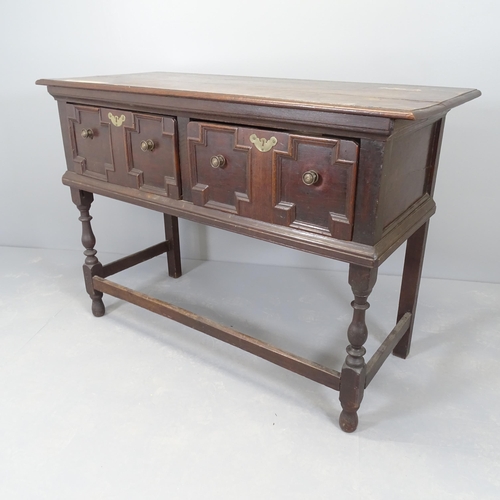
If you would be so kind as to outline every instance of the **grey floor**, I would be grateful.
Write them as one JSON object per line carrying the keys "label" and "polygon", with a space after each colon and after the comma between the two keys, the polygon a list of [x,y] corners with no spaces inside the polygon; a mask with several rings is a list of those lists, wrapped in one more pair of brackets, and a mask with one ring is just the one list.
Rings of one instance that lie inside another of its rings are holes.
{"label": "grey floor", "polygon": [[[367,390],[361,409],[359,430],[350,436],[341,432],[337,424],[340,408],[337,393],[166,319],[106,296],[107,315],[94,319],[81,281],[81,252],[2,248],[0,257],[0,499],[316,499],[500,499],[500,285],[424,279],[412,352],[406,361],[390,357]],[[183,277],[175,281],[166,277],[164,259],[160,257],[117,276],[115,280],[207,316],[338,370],[343,361],[351,297],[345,273],[185,260]],[[367,346],[370,356],[393,326],[400,278],[380,275],[368,313],[370,336]],[[117,256],[99,254],[104,262]]]}

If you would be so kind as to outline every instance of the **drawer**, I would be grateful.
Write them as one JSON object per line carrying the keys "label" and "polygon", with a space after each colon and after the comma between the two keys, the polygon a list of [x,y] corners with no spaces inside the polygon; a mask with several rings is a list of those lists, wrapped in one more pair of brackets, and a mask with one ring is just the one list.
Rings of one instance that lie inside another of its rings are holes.
{"label": "drawer", "polygon": [[181,195],[177,141],[177,126],[174,118],[157,115],[137,113],[115,109],[67,104],[68,127],[73,165],[68,167],[77,173],[122,186],[138,189],[172,198],[179,199]]}
{"label": "drawer", "polygon": [[318,137],[266,130],[198,122],[189,122],[188,127],[189,165],[189,178],[192,202],[198,205],[228,212],[266,222],[287,226],[350,241],[352,234],[358,155],[358,145],[355,141],[329,137]]}

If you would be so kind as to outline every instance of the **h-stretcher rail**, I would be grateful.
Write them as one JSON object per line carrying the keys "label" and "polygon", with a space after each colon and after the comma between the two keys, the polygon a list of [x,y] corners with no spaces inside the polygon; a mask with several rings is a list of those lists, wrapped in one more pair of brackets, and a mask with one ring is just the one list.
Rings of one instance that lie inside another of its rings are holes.
{"label": "h-stretcher rail", "polygon": [[[102,267],[101,276],[96,275],[92,277],[92,281],[94,289],[139,306],[190,327],[269,361],[275,364],[335,390],[340,390],[341,378],[341,373],[276,347],[233,329],[174,305],[126,287],[105,278],[167,252],[170,247],[170,241],[165,241],[110,263]],[[366,365],[365,386],[366,388],[396,345],[409,328],[411,321],[411,313],[405,313]]]}

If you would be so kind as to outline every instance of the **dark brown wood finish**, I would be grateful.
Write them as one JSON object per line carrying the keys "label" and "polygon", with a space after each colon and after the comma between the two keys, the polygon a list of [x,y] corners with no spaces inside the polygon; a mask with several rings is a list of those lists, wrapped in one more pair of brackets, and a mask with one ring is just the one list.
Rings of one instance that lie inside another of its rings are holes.
{"label": "dark brown wood finish", "polygon": [[397,320],[399,321],[407,312],[411,312],[411,321],[408,330],[402,339],[395,347],[393,353],[397,356],[406,359],[410,350],[413,327],[417,304],[426,243],[428,231],[429,222],[425,222],[407,241],[407,245],[405,257]]}
{"label": "dark brown wood finish", "polygon": [[[273,191],[274,223],[288,225],[295,228],[331,236],[337,239],[350,240],[352,236],[358,155],[358,146],[356,142],[322,137],[307,137],[294,134],[288,137],[288,147],[286,151],[275,150],[273,170],[274,187]],[[312,173],[318,177],[312,184],[306,184],[303,176],[308,174]]]}
{"label": "dark brown wood finish", "polygon": [[179,165],[177,149],[177,130],[176,121],[169,117],[136,113],[102,107],[67,104],[65,114],[68,118],[69,139],[73,156],[73,168],[68,168],[78,174],[114,184],[139,189],[151,193],[168,196],[175,199],[180,199]]}
{"label": "dark brown wood finish", "polygon": [[[156,194],[166,195],[174,199],[179,199],[181,195],[179,179],[179,165],[177,149],[177,129],[176,122],[173,118],[134,113],[132,124],[124,126],[127,157],[127,171],[134,176],[134,187]],[[144,148],[145,141],[149,149]]]}
{"label": "dark brown wood finish", "polygon": [[140,191],[120,186],[106,184],[100,181],[92,179],[82,180],[81,176],[76,175],[72,172],[66,172],[63,176],[63,183],[71,187],[91,189],[93,193],[99,194],[161,212],[165,212],[197,222],[230,231],[327,257],[371,267],[378,265],[379,259],[388,257],[395,249],[391,244],[397,236],[398,246],[414,231],[413,227],[423,218],[429,218],[434,211],[434,203],[423,206],[421,210],[415,211],[415,216],[409,213],[408,223],[397,227],[387,237],[390,241],[381,240],[380,253],[376,247],[336,239],[311,232],[299,231],[284,226],[271,224],[257,221],[218,210],[208,210],[189,202],[172,200],[164,197],[149,195]]}
{"label": "dark brown wood finish", "polygon": [[71,189],[71,197],[81,214],[79,218],[82,224],[82,236],[81,241],[85,249],[84,253],[85,257],[83,268],[84,280],[86,289],[92,301],[92,305],[91,309],[94,316],[99,317],[105,315],[105,307],[102,298],[103,294],[94,288],[92,278],[97,275],[102,277],[103,273],[103,267],[96,256],[97,252],[95,249],[96,239],[91,226],[92,217],[89,212],[94,198],[92,193],[75,189]]}
{"label": "dark brown wood finish", "polygon": [[384,341],[379,348],[366,365],[365,388],[367,387],[396,345],[410,328],[412,317],[411,313],[405,313]]}
{"label": "dark brown wood finish", "polygon": [[353,318],[347,332],[349,342],[346,359],[342,368],[339,398],[343,409],[339,418],[340,428],[346,432],[353,432],[358,427],[358,417],[357,412],[362,401],[365,386],[366,368],[364,357],[366,350],[363,346],[367,339],[368,332],[365,320],[365,313],[369,307],[368,298],[375,284],[377,277],[377,269],[371,269],[351,264],[349,268],[349,282],[354,295],[354,301],[350,304],[353,308]]}
{"label": "dark brown wood finish", "polygon": [[[449,88],[287,80],[160,73],[40,81],[58,102],[67,166],[62,182],[71,188],[72,198],[81,213],[85,284],[96,316],[104,315],[103,293],[110,294],[175,320],[337,390],[343,410],[339,420],[343,431],[354,432],[364,391],[392,350],[400,358],[408,355],[415,314],[429,220],[435,211],[433,196],[445,115],[450,109],[481,95],[478,90]],[[341,373],[296,356],[194,314],[109,281],[104,278],[166,252],[169,276],[181,277],[178,217],[350,263],[349,280],[353,293],[353,319],[348,329],[349,346]],[[165,241],[102,267],[97,257],[89,210],[95,193],[164,213]],[[396,326],[367,364],[364,359],[367,332],[365,314],[380,264],[407,240],[407,250]]]}
{"label": "dark brown wood finish", "polygon": [[[180,165],[189,165],[188,139],[187,134],[187,130],[190,119],[185,116],[178,116],[177,120],[178,124],[178,148]],[[182,194],[182,199],[186,201],[192,201],[191,194],[191,185],[190,176],[185,174],[181,176]]]}
{"label": "dark brown wood finish", "polygon": [[167,263],[169,276],[175,278],[179,278],[182,274],[179,233],[178,218],[164,213],[164,221],[165,235],[167,243]]}
{"label": "dark brown wood finish", "polygon": [[74,89],[120,91],[149,95],[184,97],[234,103],[232,102],[303,109],[325,109],[343,113],[376,116],[386,116],[390,118],[414,120],[441,113],[446,110],[478,97],[481,93],[475,89],[363,83],[281,79],[197,74],[187,74],[158,72],[121,75],[38,80],[36,84]]}
{"label": "dark brown wood finish", "polygon": [[86,175],[101,180],[108,181],[108,173],[115,171],[113,161],[113,157],[111,139],[111,131],[109,121],[103,120],[103,114],[105,111],[98,107],[72,105],[67,104],[67,111],[69,131],[69,136],[73,153],[73,171],[81,175]]}
{"label": "dark brown wood finish", "polygon": [[378,224],[379,206],[379,198],[382,179],[385,149],[385,141],[361,139],[360,152],[356,197],[355,220],[353,240],[368,245],[373,245],[379,241],[381,236],[380,224]]}
{"label": "dark brown wood finish", "polygon": [[220,123],[238,124],[259,127],[264,126],[280,130],[307,130],[319,134],[324,133],[342,137],[361,137],[365,138],[389,136],[393,131],[395,123],[393,119],[381,116],[344,114],[327,111],[275,107],[260,105],[253,105],[236,102],[222,102],[181,97],[173,97],[135,93],[124,91],[107,91],[88,89],[68,88],[49,85],[48,90],[51,95],[58,100],[69,101],[76,101],[90,105],[108,106],[112,103],[118,107],[131,108],[143,112],[175,114],[179,117],[187,117],[201,121],[217,119]]}
{"label": "dark brown wood finish", "polygon": [[213,321],[171,304],[151,297],[108,280],[96,276],[93,282],[95,289],[108,294],[127,301],[190,327],[265,359],[273,363],[333,389],[339,390],[339,382],[340,376],[339,372],[332,370],[283,350]]}
{"label": "dark brown wood finish", "polygon": [[151,259],[168,251],[170,245],[167,240],[156,245],[122,258],[102,266],[102,271],[98,274],[102,277],[105,278],[137,265]]}
{"label": "dark brown wood finish", "polygon": [[[408,330],[393,350],[394,355],[406,359],[410,350],[421,278],[429,224],[427,220],[407,241],[400,296],[397,318],[398,323],[407,312],[411,313],[411,319]],[[426,173],[424,185],[424,190],[429,196],[433,196],[436,181],[440,150],[443,136],[445,119],[442,118],[432,124],[432,130],[426,165]]]}
{"label": "dark brown wood finish", "polygon": [[[279,224],[347,240],[351,239],[353,226],[358,146],[354,141],[286,134],[276,131],[224,126],[208,123],[190,122],[188,126],[190,173],[190,199],[197,205],[231,213],[257,220]],[[272,154],[258,150],[253,144],[257,139],[264,142],[273,141]],[[304,184],[303,175],[313,171],[318,179],[311,185]],[[224,158],[224,164],[215,168],[210,164],[213,156]]]}
{"label": "dark brown wood finish", "polygon": [[[213,208],[227,212],[251,217],[249,207],[254,197],[252,191],[252,182],[253,172],[256,168],[251,146],[242,144],[238,137],[238,128],[216,124],[205,124],[191,121],[188,126],[189,160],[191,184],[191,198],[196,205]],[[223,159],[220,166],[212,166],[211,157],[219,157]]]}

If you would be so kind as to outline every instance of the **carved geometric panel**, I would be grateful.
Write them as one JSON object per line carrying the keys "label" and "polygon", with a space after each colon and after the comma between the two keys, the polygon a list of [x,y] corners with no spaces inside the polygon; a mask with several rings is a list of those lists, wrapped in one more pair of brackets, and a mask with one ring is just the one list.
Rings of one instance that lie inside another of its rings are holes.
{"label": "carved geometric panel", "polygon": [[[334,237],[338,239],[350,240],[352,236],[358,149],[358,145],[353,141],[320,137],[289,135],[288,151],[275,151],[273,170],[275,178],[273,198],[274,206],[274,223],[281,224]],[[310,185],[303,183],[303,174],[311,170],[317,174],[317,181]]]}
{"label": "carved geometric panel", "polygon": [[[251,191],[251,147],[238,144],[238,128],[229,126],[194,122],[189,122],[188,127],[189,161],[190,166],[192,197],[193,203],[199,205],[238,214],[242,212],[242,204],[250,203]],[[211,164],[211,158],[218,155],[224,156],[224,164],[215,169]]]}
{"label": "carved geometric panel", "polygon": [[[352,235],[358,150],[358,145],[355,141],[316,136],[297,135],[284,132],[198,122],[188,123],[188,139],[191,197],[194,204],[218,209],[262,221],[283,225],[340,239],[350,240]],[[310,170],[318,178],[310,185],[305,185],[303,175]],[[216,158],[216,169],[211,164],[212,157],[223,158],[222,166]]]}
{"label": "carved geometric panel", "polygon": [[[179,167],[177,149],[177,139],[176,122],[173,118],[154,115],[133,114],[133,122],[125,126],[126,134],[126,159],[128,172],[134,179],[133,187],[156,194],[167,195],[172,198],[180,199]],[[141,147],[142,141],[151,141],[152,149],[144,151]]]}
{"label": "carved geometric panel", "polygon": [[[70,140],[73,154],[74,168],[75,172],[87,176],[106,181],[108,180],[108,171],[114,171],[113,162],[113,158],[109,125],[102,115],[101,109],[96,107],[67,104],[67,109]],[[82,132],[90,130],[91,134],[86,137],[82,137]]]}
{"label": "carved geometric panel", "polygon": [[[180,198],[179,164],[177,146],[177,129],[176,122],[172,117],[135,113],[128,111],[79,105],[67,104],[69,135],[73,155],[74,169],[76,173],[126,187],[131,187],[177,199]],[[144,141],[150,141],[153,146],[144,152],[140,145]]]}

